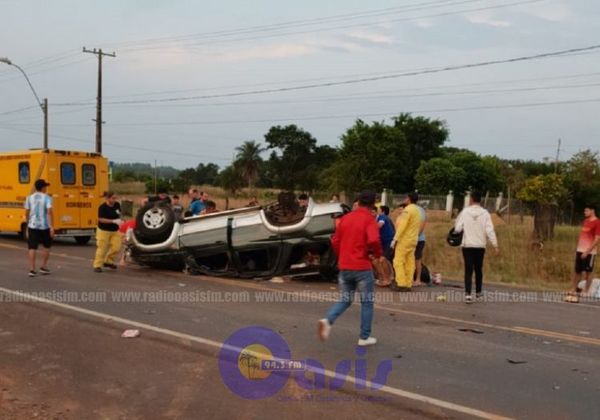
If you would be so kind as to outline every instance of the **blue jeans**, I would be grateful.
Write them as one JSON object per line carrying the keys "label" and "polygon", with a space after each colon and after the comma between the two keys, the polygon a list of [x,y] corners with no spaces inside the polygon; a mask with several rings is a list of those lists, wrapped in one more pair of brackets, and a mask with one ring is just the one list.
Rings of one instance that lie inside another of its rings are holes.
{"label": "blue jeans", "polygon": [[361,311],[360,339],[365,339],[370,336],[373,316],[374,296],[374,278],[372,270],[358,271],[342,270],[339,275],[340,300],[333,306],[329,310],[326,317],[330,324],[333,324],[337,318],[351,306],[356,291],[360,293]]}

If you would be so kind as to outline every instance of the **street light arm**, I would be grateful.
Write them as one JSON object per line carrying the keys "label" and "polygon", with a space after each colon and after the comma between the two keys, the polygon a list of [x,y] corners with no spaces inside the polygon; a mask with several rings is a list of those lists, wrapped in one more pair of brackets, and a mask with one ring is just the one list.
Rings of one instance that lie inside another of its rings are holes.
{"label": "street light arm", "polygon": [[39,106],[41,107],[42,111],[44,111],[44,106],[40,99],[39,98],[30,80],[24,70],[19,66],[9,61],[7,64],[11,65],[17,68],[24,76],[28,84],[36,99]]}

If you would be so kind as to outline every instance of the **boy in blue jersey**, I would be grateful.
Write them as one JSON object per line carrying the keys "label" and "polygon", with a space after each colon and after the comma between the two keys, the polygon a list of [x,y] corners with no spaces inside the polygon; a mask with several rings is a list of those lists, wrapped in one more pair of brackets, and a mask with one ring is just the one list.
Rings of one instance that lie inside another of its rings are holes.
{"label": "boy in blue jersey", "polygon": [[376,218],[380,231],[380,236],[384,252],[384,256],[391,262],[393,260],[392,253],[391,243],[394,237],[395,233],[395,228],[393,223],[389,217],[389,213],[390,211],[388,206],[382,205],[378,208],[378,213]]}
{"label": "boy in blue jersey", "polygon": [[45,274],[50,274],[50,270],[47,267],[50,251],[52,239],[54,236],[54,232],[52,220],[53,216],[52,211],[52,199],[46,194],[49,184],[45,180],[40,179],[35,182],[35,188],[36,192],[28,196],[24,205],[26,212],[27,225],[28,255],[30,266],[29,277],[35,277],[37,274],[35,265],[36,259],[36,252],[40,243],[44,249],[42,253],[42,264],[40,268],[40,273]]}

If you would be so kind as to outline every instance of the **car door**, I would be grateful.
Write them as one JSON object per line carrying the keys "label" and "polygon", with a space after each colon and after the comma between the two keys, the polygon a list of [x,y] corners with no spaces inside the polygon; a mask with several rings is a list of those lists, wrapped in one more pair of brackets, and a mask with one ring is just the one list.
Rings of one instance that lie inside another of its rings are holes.
{"label": "car door", "polygon": [[246,215],[236,215],[231,219],[230,228],[230,240],[232,261],[241,277],[256,277],[274,275],[280,264],[281,250],[281,239],[279,234],[269,231],[264,225],[259,213],[254,212]]}

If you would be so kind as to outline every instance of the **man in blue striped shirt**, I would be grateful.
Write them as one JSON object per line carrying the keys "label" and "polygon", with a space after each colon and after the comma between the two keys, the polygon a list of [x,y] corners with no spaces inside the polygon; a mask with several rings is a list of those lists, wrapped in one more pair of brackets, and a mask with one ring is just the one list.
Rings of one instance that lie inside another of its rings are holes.
{"label": "man in blue striped shirt", "polygon": [[42,264],[39,271],[43,274],[50,274],[50,270],[47,267],[50,251],[52,239],[54,236],[54,231],[52,221],[52,199],[46,194],[49,184],[45,180],[40,179],[35,182],[35,188],[36,192],[28,196],[25,202],[26,216],[28,227],[27,231],[28,247],[28,254],[30,266],[29,277],[35,277],[37,274],[35,265],[36,257],[36,253],[40,243],[44,249],[42,253]]}

